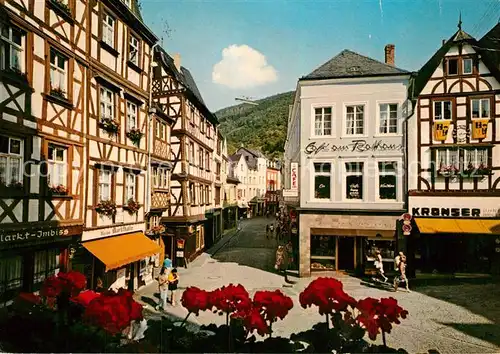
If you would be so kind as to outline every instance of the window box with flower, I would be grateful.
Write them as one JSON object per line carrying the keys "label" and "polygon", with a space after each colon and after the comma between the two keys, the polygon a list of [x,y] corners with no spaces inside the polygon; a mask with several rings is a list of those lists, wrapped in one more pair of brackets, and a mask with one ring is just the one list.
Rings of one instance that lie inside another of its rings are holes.
{"label": "window box with flower", "polygon": [[140,208],[140,204],[136,201],[134,199],[130,198],[127,202],[125,206],[123,208],[129,212],[129,214],[134,214],[138,212]]}
{"label": "window box with flower", "polygon": [[112,217],[116,215],[116,209],[117,209],[116,205],[113,201],[109,200],[102,200],[95,206],[95,210],[98,214],[110,217]]}
{"label": "window box with flower", "polygon": [[441,164],[437,172],[440,175],[444,177],[449,177],[458,174],[459,170],[455,165],[447,165]]}
{"label": "window box with flower", "polygon": [[111,135],[114,135],[118,133],[120,125],[118,121],[116,119],[105,117],[101,117],[99,124],[100,128],[101,128]]}
{"label": "window box with flower", "polygon": [[127,137],[131,140],[134,145],[139,146],[141,140],[144,134],[137,128],[131,128],[126,134]]}
{"label": "window box with flower", "polygon": [[63,195],[63,196],[68,194],[68,190],[67,187],[61,184],[57,185],[53,185],[48,187],[49,188],[49,192],[53,195]]}
{"label": "window box with flower", "polygon": [[19,196],[24,194],[24,186],[22,182],[17,181],[13,181],[10,183],[4,183],[6,182],[0,180],[0,193],[1,195],[10,196]]}
{"label": "window box with flower", "polygon": [[55,12],[60,16],[67,22],[71,24],[74,24],[74,20],[72,12],[67,2],[66,0],[66,2],[62,0],[49,0],[48,2],[48,6]]}
{"label": "window box with flower", "polygon": [[147,234],[154,235],[159,235],[165,233],[166,230],[164,226],[162,225],[158,225],[151,227],[147,232]]}

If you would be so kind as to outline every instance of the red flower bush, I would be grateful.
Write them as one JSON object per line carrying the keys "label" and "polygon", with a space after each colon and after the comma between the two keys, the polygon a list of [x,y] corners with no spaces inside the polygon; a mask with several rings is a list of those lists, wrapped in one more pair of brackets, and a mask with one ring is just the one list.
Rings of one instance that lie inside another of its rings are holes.
{"label": "red flower bush", "polygon": [[328,278],[320,277],[311,282],[308,286],[299,296],[299,302],[304,309],[313,305],[318,306],[320,315],[331,314],[334,312],[346,311],[350,305],[353,309],[356,305],[356,300],[343,291],[343,283],[333,278]]}
{"label": "red flower bush", "polygon": [[291,298],[285,295],[279,290],[273,291],[258,291],[254,294],[253,303],[254,308],[257,308],[263,315],[265,320],[271,324],[279,319],[283,320],[284,318],[293,307],[293,302]]}
{"label": "red flower bush", "polygon": [[85,288],[86,284],[86,279],[84,275],[78,272],[74,271],[66,272],[60,272],[55,276],[50,276],[45,280],[40,293],[44,297],[49,298],[53,298],[65,293],[71,296],[76,296]]}
{"label": "red flower bush", "polygon": [[209,293],[209,303],[219,311],[227,314],[231,314],[238,311],[247,311],[252,307],[252,303],[248,293],[244,287],[240,284],[236,285],[230,284],[228,286],[224,286]]}
{"label": "red flower bush", "polygon": [[400,322],[399,318],[405,319],[409,312],[399,306],[397,300],[391,297],[379,299],[367,298],[359,301],[357,307],[360,313],[357,317],[357,319],[362,326],[366,329],[369,335],[370,339],[375,340],[381,329],[383,334],[386,333],[390,333],[392,329],[392,323],[399,324]]}
{"label": "red flower bush", "polygon": [[40,296],[37,295],[32,293],[21,292],[18,296],[17,300],[21,302],[37,305],[41,304],[42,300]]}
{"label": "red flower bush", "polygon": [[72,301],[86,307],[90,304],[90,302],[101,295],[100,293],[97,293],[91,290],[86,290],[71,298],[71,302]]}
{"label": "red flower bush", "polygon": [[244,316],[238,315],[242,312],[234,314],[236,318],[240,317],[243,321],[243,325],[247,333],[252,333],[255,329],[259,335],[263,336],[272,332],[261,312],[260,308],[254,307],[244,312]]}
{"label": "red flower bush", "polygon": [[214,306],[211,302],[211,297],[209,292],[200,289],[196,287],[188,287],[183,293],[181,299],[181,303],[189,312],[194,314],[199,315],[199,311],[203,311],[211,309]]}

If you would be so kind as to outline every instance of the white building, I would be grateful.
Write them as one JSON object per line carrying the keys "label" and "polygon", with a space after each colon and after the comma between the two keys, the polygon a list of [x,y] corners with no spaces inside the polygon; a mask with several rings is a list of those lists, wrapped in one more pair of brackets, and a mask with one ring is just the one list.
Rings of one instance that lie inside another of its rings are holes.
{"label": "white building", "polygon": [[[375,248],[381,248],[384,258],[392,261],[395,237],[396,221],[404,210],[403,155],[403,112],[410,73],[394,67],[394,46],[389,44],[386,48],[386,64],[348,50],[343,51],[311,73],[298,81],[297,92],[291,114],[285,155],[287,163],[298,160],[300,168],[299,249],[299,272],[301,276],[309,276],[311,271],[336,269],[351,270],[361,266],[373,267],[372,256]],[[290,188],[290,180],[285,187]]]}
{"label": "white building", "polygon": [[500,144],[497,138],[500,134],[500,77],[498,53],[499,49],[500,25],[496,26],[479,41],[463,31],[459,22],[459,30],[437,50],[416,76],[410,91],[414,94],[415,114],[408,120],[409,136],[408,154],[409,164],[409,213],[413,215],[414,222],[407,251],[414,268],[420,268],[425,271],[500,273]]}

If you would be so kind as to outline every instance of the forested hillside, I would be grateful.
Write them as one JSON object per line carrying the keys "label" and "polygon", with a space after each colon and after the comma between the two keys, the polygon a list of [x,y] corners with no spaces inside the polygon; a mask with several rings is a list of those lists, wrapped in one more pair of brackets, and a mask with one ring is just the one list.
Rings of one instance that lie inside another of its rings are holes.
{"label": "forested hillside", "polygon": [[256,101],[259,105],[252,105],[244,103],[219,110],[215,113],[219,119],[222,133],[226,136],[228,143],[228,150],[229,154],[234,153],[238,148],[242,146],[261,150],[267,157],[281,157],[284,150],[284,143],[286,139],[287,129],[287,123],[289,107],[293,102],[294,91],[275,95]]}

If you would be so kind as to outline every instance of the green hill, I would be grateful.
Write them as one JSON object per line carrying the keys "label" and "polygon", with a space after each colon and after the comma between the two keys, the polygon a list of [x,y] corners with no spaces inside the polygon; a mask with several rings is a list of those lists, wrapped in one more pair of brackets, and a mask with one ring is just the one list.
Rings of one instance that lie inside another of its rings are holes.
{"label": "green hill", "polygon": [[284,150],[284,143],[286,139],[289,107],[293,103],[294,91],[275,95],[256,101],[259,105],[241,104],[225,108],[215,112],[220,122],[220,128],[222,132],[227,139],[228,145],[228,153],[232,154],[241,146],[261,150],[267,157],[281,157]]}

